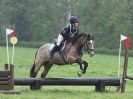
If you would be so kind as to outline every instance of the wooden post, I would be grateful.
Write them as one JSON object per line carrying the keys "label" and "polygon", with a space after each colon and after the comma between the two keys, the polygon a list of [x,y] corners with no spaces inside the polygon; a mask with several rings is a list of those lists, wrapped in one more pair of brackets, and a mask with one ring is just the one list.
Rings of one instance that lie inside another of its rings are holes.
{"label": "wooden post", "polygon": [[121,88],[121,92],[125,92],[126,82],[127,72],[128,60],[128,50],[129,49],[125,48],[125,58],[124,63],[123,74]]}
{"label": "wooden post", "polygon": [[10,80],[10,86],[9,84],[10,90],[13,90],[14,88],[14,65],[12,64],[5,64],[5,69],[10,71],[10,78],[9,76]]}
{"label": "wooden post", "polygon": [[95,89],[98,93],[99,92],[105,91],[105,81],[100,80],[96,86],[95,85]]}
{"label": "wooden post", "polygon": [[34,83],[30,85],[30,90],[37,90],[41,89],[41,81],[38,79],[37,79],[33,82]]}
{"label": "wooden post", "polygon": [[1,71],[0,72],[0,93],[9,94],[20,94],[21,92],[22,91],[17,91],[19,90],[15,91],[13,90],[14,88],[14,65],[12,64],[5,64],[5,70]]}
{"label": "wooden post", "polygon": [[9,70],[9,64],[5,64],[5,70]]}
{"label": "wooden post", "polygon": [[10,83],[11,81],[10,88],[12,91],[14,88],[14,65],[12,64],[10,64],[10,81],[11,79]]}

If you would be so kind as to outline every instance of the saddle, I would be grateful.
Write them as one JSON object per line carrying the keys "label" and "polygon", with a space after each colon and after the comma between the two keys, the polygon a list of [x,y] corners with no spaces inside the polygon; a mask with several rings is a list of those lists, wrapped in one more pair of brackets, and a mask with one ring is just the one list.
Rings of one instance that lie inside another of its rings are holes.
{"label": "saddle", "polygon": [[[63,51],[66,45],[66,41],[65,41],[61,42],[61,43],[59,47],[58,51]],[[57,42],[57,39],[56,39],[53,41],[55,42],[50,45],[48,50],[51,51]]]}
{"label": "saddle", "polygon": [[[60,55],[65,63],[68,63],[66,62],[67,56],[67,52],[64,50],[66,45],[66,41],[63,41],[60,45],[58,51],[57,51]],[[50,44],[48,48],[48,52],[50,56],[50,53],[53,48],[57,42],[57,40],[54,40],[54,43]]]}

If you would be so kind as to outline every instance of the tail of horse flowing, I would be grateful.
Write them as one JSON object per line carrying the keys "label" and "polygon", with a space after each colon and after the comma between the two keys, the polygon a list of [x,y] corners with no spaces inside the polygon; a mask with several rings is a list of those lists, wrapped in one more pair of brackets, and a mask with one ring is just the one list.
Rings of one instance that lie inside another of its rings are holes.
{"label": "tail of horse flowing", "polygon": [[34,73],[35,65],[35,61],[31,69],[30,73],[30,77],[33,77]]}
{"label": "tail of horse flowing", "polygon": [[[31,69],[30,72],[30,77],[34,77],[34,72],[35,66],[35,62],[34,60],[34,64],[33,64]],[[38,50],[35,55],[35,60],[36,58],[36,57]]]}

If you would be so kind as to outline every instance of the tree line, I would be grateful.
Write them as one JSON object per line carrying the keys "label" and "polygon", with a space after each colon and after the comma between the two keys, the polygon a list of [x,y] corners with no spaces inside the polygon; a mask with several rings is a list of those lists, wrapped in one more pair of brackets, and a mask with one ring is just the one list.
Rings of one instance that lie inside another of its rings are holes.
{"label": "tree line", "polygon": [[[120,34],[122,34],[126,36],[128,35],[132,36],[133,32],[133,0],[0,0],[0,35],[1,33],[0,38],[4,38],[5,36],[5,27],[11,28],[15,26],[17,32],[17,36],[20,42],[36,42],[39,46],[40,42],[44,43],[47,42],[52,42],[53,40],[68,22],[67,18],[70,12],[72,15],[76,15],[80,20],[80,32],[85,32],[83,33],[94,35],[95,43],[95,47],[100,48],[116,49],[119,45]],[[4,39],[1,40],[4,41]]]}

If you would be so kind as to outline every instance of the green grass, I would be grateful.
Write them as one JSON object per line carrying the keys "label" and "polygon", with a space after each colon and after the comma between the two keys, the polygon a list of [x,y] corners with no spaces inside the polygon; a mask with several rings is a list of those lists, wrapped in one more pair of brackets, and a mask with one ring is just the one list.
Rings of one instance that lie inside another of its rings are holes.
{"label": "green grass", "polygon": [[[15,90],[20,90],[23,92],[19,95],[8,95],[0,94],[0,99],[8,99],[6,98],[13,99],[132,99],[133,95],[133,81],[128,81],[127,84],[125,93],[122,93],[116,92],[116,87],[106,87],[106,91],[104,92],[96,92],[94,91],[95,87],[93,86],[43,86],[41,90],[37,91],[32,91],[28,88],[30,87],[22,86],[15,86]],[[86,74],[82,75],[83,79],[85,77],[117,77],[117,70],[118,60],[118,56],[108,55],[95,54],[95,56],[91,58],[86,54],[85,54],[83,58],[85,60],[88,62],[89,66],[88,66]],[[23,77],[28,78],[29,76],[30,69],[34,61],[34,56],[37,49],[27,48],[16,47],[15,50],[14,64],[15,66],[15,77]],[[58,77],[62,77],[77,78],[77,72],[79,71],[79,67],[76,63],[72,65],[60,66],[54,65],[51,69],[47,77],[53,77],[51,78]],[[0,61],[0,68],[3,69],[6,62],[6,48],[4,47],[0,47],[0,56],[1,54]],[[133,58],[131,57],[129,57],[128,71],[128,75],[133,76]],[[121,75],[122,77],[122,72],[123,62],[124,58],[122,56],[121,61]],[[42,67],[37,76],[38,77],[40,77],[40,75],[43,70],[43,68]],[[10,54],[10,64],[11,62],[11,56],[12,48],[9,48]]]}

